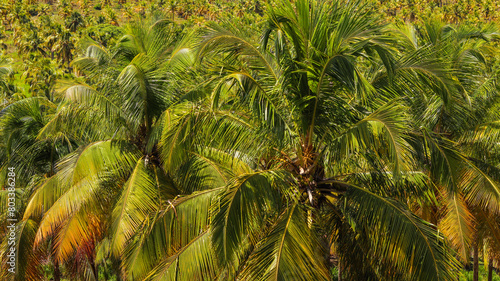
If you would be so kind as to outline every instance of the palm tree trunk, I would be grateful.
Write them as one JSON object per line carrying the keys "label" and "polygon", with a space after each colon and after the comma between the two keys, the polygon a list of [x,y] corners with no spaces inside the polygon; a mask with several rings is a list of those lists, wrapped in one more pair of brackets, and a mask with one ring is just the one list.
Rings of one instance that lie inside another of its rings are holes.
{"label": "palm tree trunk", "polygon": [[488,279],[486,280],[491,281],[492,281],[492,276],[493,266],[492,262],[493,264],[493,260],[490,258],[488,262]]}
{"label": "palm tree trunk", "polygon": [[61,274],[58,262],[57,261],[54,263],[54,267],[53,280],[56,281],[60,281],[61,279]]}
{"label": "palm tree trunk", "polygon": [[473,281],[479,281],[478,275],[479,265],[479,255],[477,241],[474,243],[473,244]]}
{"label": "palm tree trunk", "polygon": [[92,270],[94,276],[94,280],[98,281],[98,269],[95,263],[93,258],[89,259],[89,260]]}
{"label": "palm tree trunk", "polygon": [[338,265],[338,281],[342,281],[342,273],[341,260],[339,256]]}

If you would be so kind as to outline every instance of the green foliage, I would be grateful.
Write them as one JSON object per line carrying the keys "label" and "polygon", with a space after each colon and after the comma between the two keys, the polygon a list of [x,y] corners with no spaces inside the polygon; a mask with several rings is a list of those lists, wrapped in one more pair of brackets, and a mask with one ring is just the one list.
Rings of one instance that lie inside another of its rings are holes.
{"label": "green foliage", "polygon": [[[14,276],[1,270],[0,279],[37,280],[43,277],[63,280],[335,280],[339,274],[346,280],[456,280],[458,275],[466,281],[470,273],[458,271],[469,262],[471,249],[478,248],[480,259],[500,262],[500,214],[499,86],[498,33],[494,1],[418,1],[215,0],[97,1],[84,0],[40,3],[33,1],[14,1],[0,4],[1,34],[4,46],[0,60],[0,182],[4,183],[9,167],[17,167],[16,205],[19,272]],[[3,260],[7,252],[6,227],[0,227],[0,256]],[[0,189],[0,207],[5,208],[8,194]],[[0,226],[7,224],[7,215],[1,212]]]}
{"label": "green foliage", "polygon": [[[460,273],[459,280],[462,281],[472,281],[473,279],[473,271],[469,270],[462,270]],[[488,275],[488,271],[486,266],[480,264],[479,269],[479,280],[487,280]],[[493,271],[492,277],[492,281],[499,281],[500,277],[496,271]]]}

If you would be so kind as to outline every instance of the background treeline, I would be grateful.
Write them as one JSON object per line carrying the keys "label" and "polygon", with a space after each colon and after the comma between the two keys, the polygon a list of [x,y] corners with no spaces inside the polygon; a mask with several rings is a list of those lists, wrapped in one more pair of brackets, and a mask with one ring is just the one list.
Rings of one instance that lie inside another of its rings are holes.
{"label": "background treeline", "polygon": [[[2,54],[1,65],[5,67],[12,66],[15,71],[10,73],[9,85],[4,85],[5,90],[10,96],[21,97],[30,96],[33,91],[49,93],[54,90],[56,80],[69,78],[68,74],[71,70],[70,61],[77,55],[83,53],[78,43],[89,38],[104,46],[113,45],[118,38],[124,34],[120,27],[133,20],[149,17],[155,13],[161,12],[185,27],[199,26],[209,21],[228,21],[237,24],[245,23],[246,27],[258,30],[263,23],[263,17],[267,1],[254,0],[242,1],[227,1],[223,0],[213,1],[190,1],[186,0],[164,1],[95,1],[89,0],[71,1],[67,0],[57,1],[27,1],[7,0],[0,3],[0,13],[2,24],[0,28],[0,46]],[[484,0],[467,1],[425,0],[378,1],[368,0],[363,3],[385,17],[383,21],[395,23],[409,21],[419,26],[426,20],[434,19],[449,23],[473,24],[484,25],[488,23],[497,23],[500,12],[500,5],[498,1]]]}

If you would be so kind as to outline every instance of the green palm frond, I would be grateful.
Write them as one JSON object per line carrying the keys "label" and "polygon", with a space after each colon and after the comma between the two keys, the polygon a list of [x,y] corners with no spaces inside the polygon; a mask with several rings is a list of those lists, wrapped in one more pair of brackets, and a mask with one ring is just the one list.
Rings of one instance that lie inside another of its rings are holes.
{"label": "green palm frond", "polygon": [[0,256],[3,262],[9,260],[6,255],[10,252],[10,248],[13,247],[16,249],[15,253],[17,253],[15,261],[15,274],[8,271],[8,264],[3,264],[1,269],[5,271],[0,276],[5,280],[39,280],[43,278],[43,275],[39,267],[42,261],[41,252],[33,249],[35,237],[38,225],[36,221],[29,219],[17,223],[16,228],[15,245],[8,245],[8,239],[3,239],[1,245]]}
{"label": "green palm frond", "polygon": [[211,245],[211,237],[209,232],[203,232],[174,254],[160,263],[144,280],[170,280],[183,281],[209,279],[213,279],[216,274],[217,266],[216,259],[212,258],[214,254]]}
{"label": "green palm frond", "polygon": [[458,193],[452,193],[445,197],[448,205],[446,213],[439,225],[439,227],[450,241],[458,253],[459,257],[462,262],[467,262],[469,255],[472,235],[474,232],[474,227],[475,220],[471,212],[467,206],[463,196]]}
{"label": "green palm frond", "polygon": [[460,154],[454,147],[452,142],[447,139],[436,137],[430,132],[424,130],[423,135],[425,143],[428,148],[428,156],[432,164],[430,168],[430,173],[432,177],[452,192],[457,192],[460,182],[459,184],[460,173],[463,167],[462,159]]}
{"label": "green palm frond", "polygon": [[152,62],[145,62],[143,57],[139,56],[132,61],[129,65],[125,67],[117,78],[118,84],[122,93],[122,104],[123,110],[129,123],[133,125],[134,132],[142,122],[145,122],[148,130],[150,129],[153,118],[159,116],[161,112],[165,107],[166,101],[161,94],[163,93],[162,84],[165,82],[161,75],[153,70],[148,69],[148,65]]}
{"label": "green palm frond", "polygon": [[87,85],[74,85],[65,90],[64,100],[71,103],[75,103],[80,104],[91,107],[98,106],[103,113],[108,117],[115,116],[119,113],[120,109],[110,98],[100,93],[91,87]]}
{"label": "green palm frond", "polygon": [[353,173],[344,177],[344,181],[362,186],[379,195],[398,199],[402,200],[406,198],[410,198],[417,201],[419,204],[428,203],[430,204],[438,202],[434,193],[436,189],[428,187],[431,185],[431,180],[427,175],[420,171],[412,171],[400,172],[399,179],[395,178],[393,173],[389,171],[385,171],[373,170],[374,171]]}
{"label": "green palm frond", "polygon": [[175,168],[188,159],[189,151],[196,151],[195,144],[201,144],[205,146],[217,148],[233,154],[240,154],[253,148],[258,150],[265,149],[255,138],[256,135],[261,135],[255,129],[254,125],[246,121],[244,116],[240,116],[229,111],[195,110],[190,103],[185,102],[166,111],[163,121],[164,126],[159,146],[164,167],[168,171]]}
{"label": "green palm frond", "polygon": [[235,254],[248,236],[252,239],[258,232],[262,226],[264,216],[268,215],[273,216],[271,212],[279,208],[280,203],[278,190],[272,186],[268,178],[275,176],[273,173],[265,173],[258,172],[254,173],[241,175],[229,182],[222,195],[219,209],[212,222],[213,242],[215,248],[221,261],[228,262],[236,258]]}
{"label": "green palm frond", "polygon": [[500,194],[500,187],[498,183],[498,177],[493,177],[484,171],[479,167],[470,161],[466,160],[464,161],[468,164],[461,174],[461,180],[463,184],[464,195],[471,204],[489,208],[494,211],[499,210]]}
{"label": "green palm frond", "polygon": [[[145,220],[142,228],[128,242],[123,255],[123,263],[122,267],[126,270],[128,279],[133,280],[139,279],[151,274],[153,269],[157,272],[162,272],[162,266],[155,268],[162,261],[163,266],[170,267],[170,263],[165,261],[182,249],[202,233],[208,229],[208,225],[212,215],[211,211],[222,188],[217,188],[208,190],[193,193],[193,194],[175,199],[167,202],[156,215]],[[178,259],[176,258],[169,259],[170,261]]]}
{"label": "green palm frond", "polygon": [[[239,103],[247,105],[255,113],[255,117],[260,121],[268,125],[271,130],[276,133],[278,138],[283,138],[284,134],[286,133],[290,134],[290,127],[286,122],[291,119],[288,115],[287,117],[285,108],[282,104],[284,100],[272,95],[272,90],[270,91],[266,90],[263,85],[248,73],[244,72],[234,72],[226,76],[222,83],[230,89],[238,88],[236,91],[239,96]],[[212,96],[215,101],[219,100],[219,93],[215,92]]]}
{"label": "green palm frond", "polygon": [[390,102],[371,114],[362,119],[335,138],[330,147],[330,153],[334,159],[339,160],[346,156],[360,151],[372,149],[381,157],[388,156],[394,172],[396,176],[401,171],[408,170],[410,147],[404,137],[406,121],[405,116],[400,113],[405,108],[395,103]]}
{"label": "green palm frond", "polygon": [[223,185],[227,184],[230,179],[235,176],[244,174],[248,174],[252,172],[251,164],[249,162],[252,160],[241,157],[235,157],[229,153],[222,150],[208,147],[202,149],[197,153],[193,153],[195,157],[206,163],[212,167],[224,183]]}
{"label": "green palm frond", "polygon": [[107,50],[101,46],[95,44],[91,44],[86,48],[84,56],[80,58],[75,59],[71,64],[76,70],[80,71],[84,71],[92,77],[98,77],[97,73],[103,75],[102,66],[111,65],[112,61],[111,55],[108,50]]}
{"label": "green palm frond", "polygon": [[126,243],[133,235],[147,217],[159,210],[163,200],[172,199],[176,193],[175,188],[171,186],[167,186],[168,182],[161,174],[162,172],[155,167],[148,167],[142,157],[137,163],[128,180],[124,185],[119,198],[111,214],[111,224],[110,231],[112,239],[111,246],[114,254],[119,257]]}
{"label": "green palm frond", "polygon": [[[71,159],[73,164],[69,189],[56,200],[45,213],[38,229],[36,243],[39,243],[55,232],[57,226],[69,219],[73,221],[79,227],[78,220],[85,220],[84,212],[86,206],[103,207],[99,200],[107,194],[102,192],[103,183],[114,180],[116,181],[122,179],[130,173],[138,159],[138,154],[136,149],[124,142],[114,141],[105,141],[92,144],[77,152],[78,156]],[[80,212],[79,218],[74,216]],[[33,198],[37,200],[37,195]],[[83,227],[80,231],[85,231]]]}
{"label": "green palm frond", "polygon": [[444,236],[437,231],[432,225],[413,214],[400,202],[379,196],[361,187],[349,185],[344,212],[353,228],[367,233],[375,255],[385,260],[391,261],[397,270],[404,273],[411,280],[452,280],[456,278],[452,272],[458,268],[458,262],[454,256],[454,252],[448,247]]}
{"label": "green palm frond", "polygon": [[[111,137],[119,132],[118,136],[122,135],[130,129],[123,116],[123,112],[119,106],[109,97],[86,85],[73,85],[65,90],[63,100],[59,105],[57,111],[39,132],[37,138],[45,138],[62,133],[66,134],[76,139],[89,139],[93,141]],[[102,133],[107,130],[107,136]]]}
{"label": "green palm frond", "polygon": [[40,184],[36,189],[34,193],[29,200],[26,206],[24,213],[24,219],[27,219],[31,217],[41,217],[45,211],[46,211],[63,195],[66,190],[67,185],[63,185],[60,180],[58,176],[55,175],[45,180],[42,184]]}
{"label": "green palm frond", "polygon": [[316,239],[315,235],[307,225],[305,215],[298,205],[292,205],[287,208],[279,217],[275,224],[273,224],[270,230],[256,246],[239,277],[244,280],[330,280],[328,272],[326,267],[322,260],[320,248]]}

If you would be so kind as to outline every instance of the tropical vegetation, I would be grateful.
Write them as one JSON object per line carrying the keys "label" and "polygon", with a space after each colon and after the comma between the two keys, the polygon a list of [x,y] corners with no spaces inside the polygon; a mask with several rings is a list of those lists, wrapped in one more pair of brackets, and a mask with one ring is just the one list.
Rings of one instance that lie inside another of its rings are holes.
{"label": "tropical vegetation", "polygon": [[[1,280],[443,280],[494,279],[500,260],[500,157],[499,32],[494,1],[467,2],[302,0],[250,1],[80,1],[8,1],[0,5],[2,52],[0,59],[0,202]],[[9,234],[8,179],[14,169],[16,174],[15,205],[16,273],[8,272]]]}

